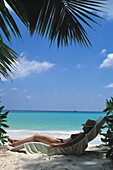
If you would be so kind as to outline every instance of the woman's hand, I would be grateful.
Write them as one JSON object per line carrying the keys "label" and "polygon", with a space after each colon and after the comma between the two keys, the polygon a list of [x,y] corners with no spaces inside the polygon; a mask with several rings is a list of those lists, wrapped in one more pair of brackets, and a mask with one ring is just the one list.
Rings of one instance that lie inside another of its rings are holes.
{"label": "woman's hand", "polygon": [[55,143],[52,144],[48,146],[51,148],[54,148],[59,147],[59,144]]}

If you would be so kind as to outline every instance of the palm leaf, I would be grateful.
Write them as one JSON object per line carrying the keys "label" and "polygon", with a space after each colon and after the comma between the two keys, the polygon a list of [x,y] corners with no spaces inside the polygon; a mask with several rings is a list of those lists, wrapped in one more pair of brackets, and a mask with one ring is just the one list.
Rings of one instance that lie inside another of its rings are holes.
{"label": "palm leaf", "polygon": [[1,123],[1,127],[2,126],[6,128],[10,128],[9,127],[7,124]]}
{"label": "palm leaf", "polygon": [[[11,68],[15,69],[15,61],[17,61],[17,55],[19,55],[15,52],[9,47],[5,44],[4,45],[3,40],[1,34],[0,35],[0,74],[7,79],[10,79],[11,80],[10,74],[8,73],[12,73],[12,72]],[[9,42],[11,43],[11,36],[10,34],[12,30],[12,32],[15,37],[18,36],[20,39],[21,37],[21,35],[16,23],[11,15],[9,11],[6,7],[4,3],[4,0],[0,0],[0,27],[2,31],[6,37]]]}
{"label": "palm leaf", "polygon": [[2,30],[9,42],[11,42],[11,37],[10,32],[8,28],[8,25],[11,30],[14,36],[18,35],[16,36],[21,37],[21,35],[16,23],[13,18],[9,12],[9,11],[6,7],[4,3],[4,0],[0,0],[0,26]]}
{"label": "palm leaf", "polygon": [[[3,122],[8,122],[6,120],[0,119],[0,123]],[[1,119],[1,115],[0,117]]]}
{"label": "palm leaf", "polygon": [[27,18],[26,11],[24,10],[26,10],[23,5],[22,1],[20,0],[14,1],[16,0],[5,0],[14,11],[26,26],[27,28],[28,26]]}
{"label": "palm leaf", "polygon": [[1,113],[4,108],[4,106],[1,106],[0,109],[0,116],[1,114]]}
{"label": "palm leaf", "polygon": [[1,115],[1,119],[7,118],[7,116],[9,112],[8,110],[6,113],[5,111],[5,113]]}
{"label": "palm leaf", "polygon": [[0,128],[0,135],[1,133],[6,134],[7,133],[4,129]]}
{"label": "palm leaf", "polygon": [[9,47],[5,44],[4,45],[3,41],[0,41],[0,72],[3,76],[4,77],[7,79],[11,80],[11,78],[10,73],[14,74],[12,73],[12,69],[10,68],[16,69],[15,65],[18,60],[17,58],[18,54],[15,52]]}
{"label": "palm leaf", "polygon": [[[74,42],[76,46],[77,43],[81,46],[89,47],[91,44],[86,31],[83,26],[85,24],[89,27],[93,29],[89,22],[92,22],[98,24],[92,17],[101,18],[102,18],[94,12],[102,12],[101,8],[104,7],[105,3],[106,0],[45,0],[9,0],[5,0],[14,11],[25,25],[30,31],[30,32],[32,36],[35,31],[35,29],[38,36],[46,37],[50,40],[51,44],[57,39],[57,46],[68,46],[69,42],[72,44],[72,42]],[[11,79],[9,73],[12,73],[11,68],[15,69],[15,64],[14,64],[17,59],[17,53],[16,53],[4,43],[0,33],[0,72],[5,78],[10,79]],[[14,36],[22,37],[16,23],[4,3],[4,0],[0,0],[0,27],[5,35],[9,42],[11,42],[11,37],[10,32],[8,28],[8,25]]]}
{"label": "palm leaf", "polygon": [[88,35],[86,31],[82,25],[85,24],[91,28],[92,28],[88,21],[98,24],[92,17],[101,18],[102,18],[94,12],[102,12],[101,8],[103,8],[106,0],[45,0],[17,0],[19,1],[11,0],[6,0],[6,1],[20,18],[28,27],[30,31],[31,35],[36,31],[37,34],[43,37],[43,36],[47,37],[48,36],[49,41],[50,39],[51,45],[57,38],[57,46],[63,45],[67,46],[69,43],[69,41],[72,45],[73,40],[76,45],[77,43],[81,46],[89,47],[91,44],[89,40]]}

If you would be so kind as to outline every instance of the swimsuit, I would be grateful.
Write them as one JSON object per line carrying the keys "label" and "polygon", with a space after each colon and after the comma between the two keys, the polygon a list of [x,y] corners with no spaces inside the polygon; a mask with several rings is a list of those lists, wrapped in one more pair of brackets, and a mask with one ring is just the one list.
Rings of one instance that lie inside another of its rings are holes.
{"label": "swimsuit", "polygon": [[80,133],[74,134],[71,135],[71,138],[72,140],[76,138],[82,134],[83,134],[81,131]]}
{"label": "swimsuit", "polygon": [[62,142],[60,143],[64,143],[63,140],[64,139],[56,138]]}
{"label": "swimsuit", "polygon": [[72,134],[71,137],[72,140],[79,136],[80,134],[81,133],[77,134]]}

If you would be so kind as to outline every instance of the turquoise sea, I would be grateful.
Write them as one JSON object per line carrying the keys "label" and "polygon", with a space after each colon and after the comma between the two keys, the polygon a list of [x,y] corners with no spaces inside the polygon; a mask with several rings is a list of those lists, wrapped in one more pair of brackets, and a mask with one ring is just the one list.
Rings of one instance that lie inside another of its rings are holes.
{"label": "turquoise sea", "polygon": [[86,122],[87,119],[92,119],[96,120],[97,119],[101,116],[103,116],[106,114],[102,112],[74,112],[50,111],[10,111],[9,115],[8,116],[8,123],[10,127],[10,129],[18,129],[37,130],[66,130],[64,131],[73,130],[80,130],[81,128],[81,124]]}
{"label": "turquoise sea", "polygon": [[[49,135],[60,138],[67,138],[71,135],[70,134],[76,133],[82,131],[82,127],[81,124],[86,122],[87,119],[91,119],[96,120],[101,116],[105,116],[105,113],[101,112],[80,112],[54,111],[10,111],[10,113],[8,115],[8,125],[11,127],[7,129],[8,135],[9,136],[12,138],[20,139],[25,138],[34,134],[38,133],[42,134]],[[99,139],[98,138],[97,143],[99,143]]]}

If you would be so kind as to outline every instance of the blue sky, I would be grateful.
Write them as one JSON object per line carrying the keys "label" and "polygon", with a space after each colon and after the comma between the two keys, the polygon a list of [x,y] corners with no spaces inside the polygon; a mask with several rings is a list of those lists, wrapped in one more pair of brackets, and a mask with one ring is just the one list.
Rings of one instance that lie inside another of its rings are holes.
{"label": "blue sky", "polygon": [[[113,96],[113,76],[112,78],[113,70],[113,4],[112,0],[108,0],[109,5],[108,6],[109,10],[107,10],[108,13],[104,16],[106,20],[99,20],[99,22],[102,26],[102,27],[92,24],[96,31],[94,31],[86,27],[85,27],[89,35],[89,38],[93,46],[88,49],[79,47],[74,45],[66,47],[61,47],[57,50],[56,42],[49,48],[50,44],[47,39],[41,38],[36,36],[30,37],[29,33],[25,27],[14,14],[11,10],[11,13],[15,18],[20,29],[23,38],[20,40],[12,37],[12,42],[11,46],[16,52],[20,54],[20,60],[21,64],[19,65],[17,70],[12,77],[14,82],[4,80],[4,83],[0,83],[0,94],[2,102],[6,109],[13,110],[11,109],[32,110],[65,110],[92,111],[102,111],[105,107],[106,99],[110,99],[111,96]],[[5,42],[9,45],[6,39]]]}

